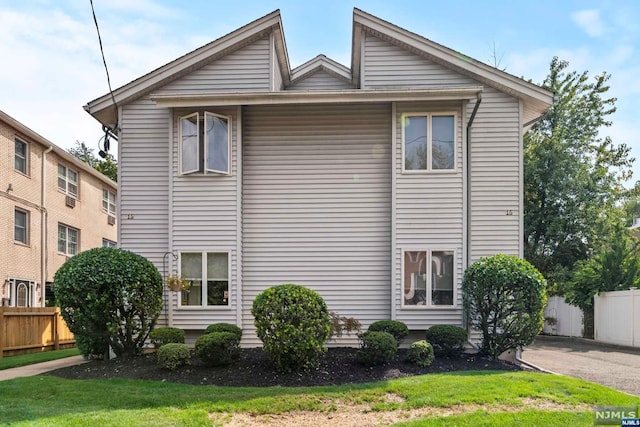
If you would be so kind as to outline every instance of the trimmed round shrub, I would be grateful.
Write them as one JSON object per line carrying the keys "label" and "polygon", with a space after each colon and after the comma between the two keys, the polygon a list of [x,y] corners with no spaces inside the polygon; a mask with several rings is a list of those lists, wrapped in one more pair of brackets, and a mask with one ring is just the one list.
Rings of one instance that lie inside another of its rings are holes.
{"label": "trimmed round shrub", "polygon": [[543,328],[544,318],[543,313],[546,302],[546,281],[537,269],[525,260],[509,255],[500,254],[492,257],[480,259],[466,270],[462,283],[464,307],[473,326],[481,331],[482,335],[481,353],[495,359],[506,350],[520,348],[530,344]]}
{"label": "trimmed round shrub", "polygon": [[149,338],[151,342],[154,346],[157,349],[166,344],[173,343],[185,343],[185,331],[181,329],[172,327],[162,327],[152,330],[149,334]]}
{"label": "trimmed round shrub", "polygon": [[357,360],[361,363],[367,366],[373,366],[382,365],[393,360],[397,353],[398,347],[396,339],[389,332],[373,331],[369,330],[359,334],[360,348],[357,353]]}
{"label": "trimmed round shrub", "polygon": [[381,320],[375,322],[370,325],[368,329],[369,331],[384,332],[390,333],[395,339],[399,345],[400,341],[404,338],[409,335],[409,330],[405,323],[399,321],[391,320]]}
{"label": "trimmed round shrub", "polygon": [[239,344],[240,340],[237,335],[231,332],[215,332],[203,335],[196,340],[195,345],[195,353],[201,359],[205,365],[212,366],[221,366],[231,364],[239,359],[240,353],[240,349]]}
{"label": "trimmed round shrub", "polygon": [[241,340],[242,334],[242,329],[236,325],[228,323],[217,323],[208,326],[205,331],[205,334],[208,334],[216,332],[229,332],[235,334]]}
{"label": "trimmed round shrub", "polygon": [[157,355],[157,364],[169,370],[175,370],[180,367],[190,364],[190,353],[186,344],[182,343],[168,343],[158,348]]}
{"label": "trimmed round shrub", "polygon": [[452,325],[435,325],[426,330],[426,341],[432,345],[436,355],[443,356],[456,356],[461,354],[464,350],[468,338],[468,334],[466,330],[460,327]]}
{"label": "trimmed round shrub", "polygon": [[287,372],[305,369],[317,364],[318,357],[324,350],[324,345],[330,337],[331,329],[331,322],[326,303],[320,295],[311,289],[296,284],[282,284],[268,289],[257,295],[253,303],[252,309],[258,336],[263,343],[263,349],[269,356],[274,366],[278,371]]}
{"label": "trimmed round shrub", "polygon": [[427,367],[431,365],[435,359],[434,350],[431,344],[425,340],[421,340],[415,342],[411,344],[408,350],[407,357],[409,361],[421,367]]}
{"label": "trimmed round shrub", "polygon": [[101,247],[82,252],[72,257],[59,268],[54,277],[54,291],[63,317],[71,332],[90,338],[105,341],[119,358],[140,355],[149,333],[153,328],[162,309],[162,278],[155,266],[148,259],[129,251],[113,248]]}

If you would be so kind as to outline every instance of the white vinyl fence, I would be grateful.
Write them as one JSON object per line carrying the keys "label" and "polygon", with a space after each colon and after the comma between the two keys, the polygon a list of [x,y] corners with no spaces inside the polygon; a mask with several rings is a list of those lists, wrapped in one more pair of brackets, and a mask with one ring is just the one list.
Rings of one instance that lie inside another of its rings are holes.
{"label": "white vinyl fence", "polygon": [[583,311],[577,307],[570,305],[566,303],[563,296],[553,296],[548,298],[544,313],[545,320],[543,332],[549,335],[558,335],[572,337],[583,337]]}
{"label": "white vinyl fence", "polygon": [[596,296],[594,300],[594,340],[606,343],[629,346],[640,347],[640,289],[632,289],[634,290],[606,292]]}

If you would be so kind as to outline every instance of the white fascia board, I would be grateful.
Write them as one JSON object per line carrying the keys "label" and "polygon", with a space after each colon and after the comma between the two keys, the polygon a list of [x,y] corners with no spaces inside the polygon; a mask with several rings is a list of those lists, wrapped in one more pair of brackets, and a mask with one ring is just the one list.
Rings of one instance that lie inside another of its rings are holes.
{"label": "white fascia board", "polygon": [[[358,24],[375,33],[387,36],[399,44],[424,53],[435,61],[447,67],[464,71],[472,77],[486,84],[503,90],[507,89],[516,93],[518,97],[544,103],[549,107],[553,102],[553,92],[485,64],[423,37],[396,26],[358,9],[354,9],[354,41],[357,34],[355,28]],[[352,70],[360,66],[359,59],[354,55]]]}
{"label": "white fascia board", "polygon": [[[260,35],[266,35],[275,28],[282,29],[282,24],[279,9],[231,33],[205,45],[153,71],[117,89],[113,93],[116,103],[120,105],[163,82],[168,82],[172,77],[196,67],[201,63],[207,61],[213,56],[233,47],[242,42]],[[113,107],[113,102],[111,94],[106,94],[90,102],[83,108],[94,117],[104,110]]]}
{"label": "white fascia board", "polygon": [[319,70],[324,69],[331,74],[350,83],[351,81],[351,74],[349,69],[345,66],[323,55],[319,55],[292,70],[291,77],[292,83],[303,79],[307,76]]}
{"label": "white fascia board", "polygon": [[247,105],[319,104],[336,103],[388,102],[395,101],[449,101],[471,99],[475,99],[478,93],[483,92],[483,86],[479,85],[469,86],[423,89],[372,90],[309,91],[251,92],[221,93],[164,94],[151,94],[150,98],[160,107],[189,107],[212,106]]}

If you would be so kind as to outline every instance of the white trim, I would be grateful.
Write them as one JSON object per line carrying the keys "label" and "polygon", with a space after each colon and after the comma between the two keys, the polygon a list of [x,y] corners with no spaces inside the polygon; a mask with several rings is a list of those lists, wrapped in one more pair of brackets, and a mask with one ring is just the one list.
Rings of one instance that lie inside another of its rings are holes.
{"label": "white trim", "polygon": [[[102,190],[102,211],[110,215],[116,215],[117,213],[117,192],[105,187],[103,187]],[[109,196],[109,195],[113,195],[114,197],[114,209],[113,211],[109,210],[111,203]],[[107,209],[104,208],[104,204],[105,200],[104,195],[105,190],[107,193],[107,200],[106,198],[107,205]]]}
{"label": "white trim", "polygon": [[392,133],[391,140],[391,249],[390,253],[391,259],[391,320],[396,320],[397,293],[396,278],[396,270],[397,264],[395,259],[397,251],[396,247],[397,239],[397,199],[397,173],[396,169],[397,155],[397,106],[396,102],[391,102],[391,113],[392,117],[391,124]]}
{"label": "white trim", "polygon": [[[457,252],[455,249],[431,248],[430,249],[425,246],[406,246],[401,249],[401,271],[400,284],[401,310],[432,310],[436,309],[445,310],[451,310],[460,308],[457,303],[458,292],[457,290],[458,286]],[[426,285],[425,305],[405,305],[404,299],[405,253],[408,252],[425,252],[426,272],[425,286]],[[432,296],[433,284],[431,280],[432,273],[433,252],[452,252],[452,305],[436,305],[432,304]]]}
{"label": "white trim", "polygon": [[523,120],[524,110],[523,101],[519,99],[519,115],[518,138],[518,172],[519,170],[518,179],[519,179],[518,186],[518,223],[519,231],[518,235],[522,237],[519,239],[518,248],[519,246],[518,253],[520,258],[524,258],[524,182],[524,171],[523,158],[524,152],[523,129]]}
{"label": "white trim", "polygon": [[467,232],[468,234],[468,216],[469,218],[468,206],[469,202],[468,197],[467,162],[467,155],[469,155],[467,148],[467,136],[466,121],[467,123],[466,110],[468,106],[468,101],[463,101],[461,108],[461,136],[462,142],[461,146],[462,158],[462,163],[461,167],[462,173],[462,252],[462,271],[465,272],[469,264],[468,241]]}
{"label": "white trim", "polygon": [[[203,134],[204,142],[203,146],[204,168],[204,175],[209,172],[222,175],[232,175],[231,166],[231,161],[232,153],[231,149],[232,131],[232,117],[205,111],[204,114],[204,123],[205,129]],[[207,126],[207,116],[211,116],[226,121],[227,127],[227,164],[226,171],[217,170],[212,168],[208,168],[207,159],[208,161],[207,151],[208,153]]]}
{"label": "white trim", "polygon": [[[14,207],[14,220],[13,218],[14,232],[13,241],[21,245],[30,246],[30,234],[31,230],[30,223],[30,211],[28,210],[17,207]],[[25,215],[25,220],[24,233],[25,241],[15,240],[15,232],[17,225],[15,219],[15,215],[17,211]]]}
{"label": "white trim", "polygon": [[[172,254],[168,258],[168,271],[162,273],[170,276],[177,267],[173,255],[173,236],[174,220],[173,215],[174,209],[174,201],[173,197],[174,185],[174,148],[176,147],[174,140],[175,135],[174,128],[176,121],[176,115],[174,109],[168,109],[169,117],[168,148],[168,174],[167,178],[168,192],[168,244],[167,251]],[[174,304],[179,304],[174,299],[174,292],[167,289],[167,295],[168,317],[167,321],[169,327],[173,327]],[[179,173],[179,164],[176,169]]]}
{"label": "white trim", "polygon": [[[75,199],[79,199],[80,185],[80,176],[78,171],[71,168],[59,162],[57,164],[57,180],[63,177],[65,184],[65,188],[61,188],[58,181],[56,181],[58,190],[63,193],[72,197]],[[74,195],[69,189],[70,180],[69,177],[69,172],[75,173],[76,177],[75,185],[76,187],[76,192]],[[60,172],[60,167],[63,167],[65,171],[64,176],[61,177]]]}
{"label": "white trim", "polygon": [[[30,146],[28,142],[18,136],[14,136],[14,161],[13,170],[25,176],[30,177]],[[18,157],[15,148],[15,143],[19,143],[24,144],[25,148],[25,155],[24,159],[25,163],[25,170],[24,172],[15,168],[15,158]]]}
{"label": "white trim", "polygon": [[223,106],[252,105],[277,105],[323,103],[350,103],[373,102],[410,101],[457,101],[467,99],[477,99],[477,94],[483,91],[482,85],[467,85],[441,88],[415,89],[395,89],[391,90],[377,89],[353,89],[337,90],[292,91],[262,92],[236,92],[162,93],[151,93],[149,98],[160,107],[200,107]]}
{"label": "white trim", "polygon": [[[177,309],[180,310],[186,309],[191,310],[195,309],[206,310],[214,310],[231,311],[233,308],[232,290],[233,284],[231,272],[232,262],[231,264],[233,250],[227,249],[216,249],[194,250],[185,249],[178,252],[178,275],[182,278],[182,255],[186,253],[201,254],[201,272],[202,276],[201,281],[201,305],[182,305],[181,292],[178,292],[178,300]],[[220,254],[227,254],[227,276],[228,290],[227,288],[228,301],[227,305],[206,305],[207,292],[206,291],[208,278],[207,277],[207,253]]]}
{"label": "white trim", "polygon": [[242,328],[243,298],[243,220],[242,215],[243,191],[243,155],[242,126],[242,106],[238,106],[236,115],[237,119],[236,144],[236,170],[235,174],[236,178],[236,202],[237,206],[236,219],[236,273],[235,277],[236,301],[236,323],[238,327]]}
{"label": "white trim", "polygon": [[291,75],[291,84],[295,84],[299,81],[303,80],[308,76],[320,70],[324,70],[331,75],[348,83],[351,84],[351,74],[349,69],[341,64],[321,54],[315,57],[292,70]]}
{"label": "white trim", "polygon": [[[458,132],[458,112],[452,111],[435,111],[431,112],[403,112],[400,118],[401,128],[401,146],[402,150],[401,169],[401,173],[406,175],[415,174],[421,175],[428,174],[442,174],[459,173],[459,168],[457,155],[458,153],[458,140],[457,136]],[[426,117],[427,121],[427,169],[413,170],[409,170],[405,169],[405,129],[404,122],[406,117]],[[444,117],[446,116],[453,116],[453,150],[453,168],[449,169],[433,169],[432,165],[433,161],[432,127],[432,121],[433,117]]]}
{"label": "white trim", "polygon": [[[185,175],[193,173],[200,172],[199,168],[200,158],[200,116],[198,112],[178,117],[178,132],[179,164],[179,172],[181,175]],[[182,122],[191,118],[195,116],[196,118],[196,168],[194,169],[185,170],[183,167],[183,134],[182,136],[183,129]]]}

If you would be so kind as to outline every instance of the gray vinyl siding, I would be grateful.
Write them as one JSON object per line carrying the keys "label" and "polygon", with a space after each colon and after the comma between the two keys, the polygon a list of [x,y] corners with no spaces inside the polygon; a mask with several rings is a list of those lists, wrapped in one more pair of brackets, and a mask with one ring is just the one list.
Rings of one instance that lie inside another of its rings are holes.
{"label": "gray vinyl siding", "polygon": [[159,89],[155,93],[186,93],[240,91],[270,91],[270,81],[271,67],[269,41],[267,37],[227,55]]}
{"label": "gray vinyl siding", "polygon": [[[167,168],[169,151],[168,143],[169,127],[168,110],[159,108],[146,97],[123,106],[122,110],[121,131],[119,141],[119,166],[120,180],[119,185],[120,205],[118,242],[121,247],[141,255],[152,261],[162,274],[163,268],[163,255],[168,250],[169,222],[168,208],[169,200]],[[166,304],[159,322],[166,322]]]}
{"label": "gray vinyl siding", "polygon": [[[393,261],[393,267],[395,294],[396,319],[405,322],[410,329],[423,330],[435,324],[453,324],[462,326],[462,294],[461,290],[463,253],[463,193],[463,172],[461,103],[398,103],[396,109],[395,164],[396,180],[395,184],[396,210],[396,244]],[[439,112],[456,112],[456,167],[454,172],[403,173],[402,132],[401,120],[404,113],[436,113]],[[454,250],[456,259],[454,279],[456,302],[454,308],[423,307],[414,306],[403,308],[402,258],[403,250],[416,250],[418,249],[438,251],[443,250]]]}
{"label": "gray vinyl siding", "polygon": [[[498,253],[519,255],[522,236],[520,225],[521,180],[520,159],[522,155],[519,110],[519,101],[515,98],[491,88],[485,87],[481,104],[472,127],[471,144],[472,169],[471,174],[471,261]],[[471,102],[468,107],[469,115],[473,106]],[[507,211],[511,211],[512,215],[507,215]]]}
{"label": "gray vinyl siding", "polygon": [[[238,174],[238,144],[236,107],[217,108],[205,107],[194,110],[190,109],[175,109],[173,122],[172,173],[172,249],[176,252],[228,252],[230,260],[229,281],[230,302],[228,306],[203,308],[187,307],[178,307],[177,299],[173,299],[173,326],[189,330],[202,330],[212,323],[223,322],[237,324],[236,308],[239,298],[237,291],[238,265],[237,236],[238,231],[237,216],[240,205],[237,195],[237,187],[240,181]],[[179,175],[179,130],[178,125],[179,117],[193,112],[202,110],[231,117],[231,172],[229,176],[213,174],[201,174]]]}
{"label": "gray vinyl siding", "polygon": [[416,88],[454,86],[478,83],[470,78],[454,72],[438,64],[366,33],[365,39],[363,69],[364,79],[362,89],[383,88]]}
{"label": "gray vinyl siding", "polygon": [[[272,90],[277,91],[282,90],[284,86],[283,82],[282,73],[279,62],[276,57],[275,50],[275,46],[273,46],[270,52],[271,57],[270,60],[273,70],[273,85]],[[273,38],[270,42],[274,43]]]}
{"label": "gray vinyl siding", "polygon": [[246,107],[243,112],[244,166],[243,189],[243,323],[245,330],[243,344],[251,346],[260,344],[255,335],[250,309],[256,295],[267,287],[283,283],[297,283],[318,291],[331,309],[343,316],[354,316],[366,326],[376,320],[390,318],[390,173],[391,113],[388,105],[323,105]]}
{"label": "gray vinyl siding", "polygon": [[323,70],[319,70],[290,86],[287,90],[330,90],[353,89],[353,86],[349,83],[330,74]]}

